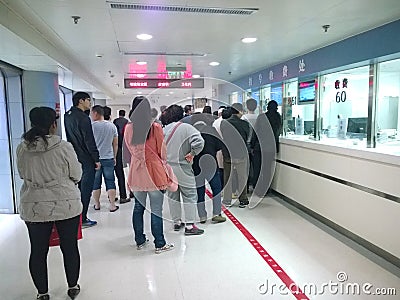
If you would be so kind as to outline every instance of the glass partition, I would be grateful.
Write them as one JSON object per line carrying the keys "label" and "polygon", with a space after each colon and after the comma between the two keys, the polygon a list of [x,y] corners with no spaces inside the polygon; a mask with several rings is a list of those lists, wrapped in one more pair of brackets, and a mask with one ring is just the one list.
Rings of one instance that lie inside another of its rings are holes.
{"label": "glass partition", "polygon": [[260,88],[260,97],[259,108],[259,112],[262,113],[266,112],[266,106],[268,102],[269,101],[270,101],[271,86],[269,85],[268,85]]}
{"label": "glass partition", "polygon": [[[283,117],[283,123],[284,131],[286,135],[295,135],[295,119],[300,113],[298,109],[296,104],[297,100],[297,79],[285,83],[284,85],[281,84],[282,87],[284,87],[282,100],[279,100],[279,97],[276,96],[279,92],[279,86],[274,86],[271,90],[271,100],[274,100],[278,102],[278,105],[282,105]],[[275,96],[272,95],[275,91]],[[278,99],[277,101],[274,97]]]}
{"label": "glass partition", "polygon": [[239,102],[239,92],[232,92],[234,93],[230,94],[230,104],[237,103]]}
{"label": "glass partition", "polygon": [[10,151],[9,134],[6,97],[5,99],[5,79],[0,70],[0,154],[2,158],[0,161],[0,185],[2,192],[2,197],[0,197],[0,213],[14,213],[13,202],[13,190],[12,175],[11,160]]}
{"label": "glass partition", "polygon": [[[356,149],[367,149],[367,134],[373,135],[376,131],[376,151],[387,154],[400,155],[400,59],[377,63],[377,77],[370,76],[370,65],[345,70],[316,77],[300,78],[264,86],[259,89],[259,106],[260,112],[265,112],[269,101],[274,100],[278,103],[278,111],[282,114],[284,136],[291,139],[304,140],[315,139],[324,144]],[[249,90],[232,94],[232,102],[241,102],[238,98],[242,96],[246,99],[251,96],[255,97],[254,91]],[[370,94],[370,86],[377,89],[375,95]],[[368,124],[376,127],[368,133]],[[371,109],[369,114],[369,104]]]}
{"label": "glass partition", "polygon": [[24,122],[24,116],[22,102],[21,71],[8,65],[3,65],[0,61],[0,158],[0,186],[2,193],[0,200],[0,213],[13,213],[18,212],[19,198],[19,190],[22,184],[17,168],[16,159],[16,148],[21,141],[21,137],[25,129]]}
{"label": "glass partition", "polygon": [[376,140],[376,147],[385,152],[400,155],[400,94],[400,59],[386,62],[378,64],[378,84],[376,100],[376,131],[377,135]]}
{"label": "glass partition", "polygon": [[362,67],[338,72],[322,76],[321,81],[321,86],[319,87],[320,99],[321,130],[321,142],[349,147],[364,148],[367,146],[368,101],[369,89],[369,66]]}

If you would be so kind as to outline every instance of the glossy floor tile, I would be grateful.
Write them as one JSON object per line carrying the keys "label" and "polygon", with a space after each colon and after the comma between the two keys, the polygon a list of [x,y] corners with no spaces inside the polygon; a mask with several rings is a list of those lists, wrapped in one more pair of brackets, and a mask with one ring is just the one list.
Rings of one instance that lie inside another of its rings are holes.
{"label": "glossy floor tile", "polygon": [[[203,236],[184,236],[182,232],[174,232],[169,221],[164,221],[166,240],[176,246],[174,250],[156,255],[152,241],[149,213],[145,215],[146,231],[151,243],[139,252],[134,244],[131,220],[133,203],[122,204],[117,212],[110,213],[107,208],[107,199],[103,194],[101,211],[95,211],[91,205],[89,217],[100,222],[94,227],[83,230],[83,238],[79,243],[81,255],[81,268],[80,283],[82,290],[77,299],[113,299],[117,300],[140,299],[189,299],[193,300],[218,299],[297,299],[285,289],[282,282],[230,220],[220,224],[205,223],[198,226],[206,230]],[[319,226],[283,205],[277,197],[267,197],[255,209],[232,207],[228,209],[242,223],[299,287],[303,288],[310,299],[400,299],[400,279],[338,239]],[[35,299],[36,292],[30,277],[28,267],[29,243],[25,225],[17,215],[0,215],[0,275],[0,299]],[[68,299],[61,255],[58,247],[52,247],[49,253],[49,283],[51,299]],[[361,289],[360,295],[352,293],[352,286],[369,284],[371,293],[377,288],[396,288],[397,296],[364,295]],[[164,215],[168,218],[168,206],[165,202]],[[341,283],[337,278],[339,272],[340,278],[348,278]],[[330,282],[334,285],[331,292],[327,286]],[[206,201],[209,213],[211,202]],[[325,292],[321,294],[325,284]]]}

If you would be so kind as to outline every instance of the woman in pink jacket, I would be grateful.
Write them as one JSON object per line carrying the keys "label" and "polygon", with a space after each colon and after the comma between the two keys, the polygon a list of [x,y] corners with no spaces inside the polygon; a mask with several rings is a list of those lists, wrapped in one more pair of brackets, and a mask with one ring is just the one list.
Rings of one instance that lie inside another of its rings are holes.
{"label": "woman in pink jacket", "polygon": [[164,195],[166,189],[168,185],[168,178],[166,174],[162,163],[166,158],[166,149],[163,139],[163,131],[160,125],[152,121],[150,105],[148,99],[142,96],[134,97],[130,114],[130,120],[133,122],[126,125],[124,135],[124,142],[129,151],[131,156],[129,172],[127,181],[130,188],[134,193],[135,201],[132,220],[135,237],[135,241],[139,250],[145,247],[148,241],[144,233],[143,218],[146,205],[146,199],[149,195],[151,212],[151,230],[154,237],[155,251],[156,254],[164,252],[173,249],[173,245],[166,243],[163,232],[163,226],[162,211]]}

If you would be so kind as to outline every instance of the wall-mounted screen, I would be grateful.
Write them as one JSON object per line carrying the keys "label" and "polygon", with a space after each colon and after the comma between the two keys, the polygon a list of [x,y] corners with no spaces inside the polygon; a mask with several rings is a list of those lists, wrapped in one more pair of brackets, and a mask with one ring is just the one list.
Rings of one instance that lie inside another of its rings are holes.
{"label": "wall-mounted screen", "polygon": [[311,102],[315,100],[315,90],[316,92],[315,85],[315,80],[311,80],[309,81],[299,82],[299,91],[298,104],[307,103]]}
{"label": "wall-mounted screen", "polygon": [[271,95],[270,99],[276,101],[278,105],[282,105],[282,99],[283,89],[281,84],[273,86],[271,86]]}

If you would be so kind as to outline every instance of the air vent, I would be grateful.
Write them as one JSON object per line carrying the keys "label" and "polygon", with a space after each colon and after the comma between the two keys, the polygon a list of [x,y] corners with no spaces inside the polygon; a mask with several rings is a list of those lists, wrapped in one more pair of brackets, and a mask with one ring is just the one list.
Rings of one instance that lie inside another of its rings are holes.
{"label": "air vent", "polygon": [[204,57],[208,54],[204,53],[196,53],[178,52],[174,52],[170,53],[166,52],[133,52],[127,51],[129,52],[123,52],[123,55],[130,55],[135,56],[133,55],[152,56],[175,56],[194,57]]}
{"label": "air vent", "polygon": [[170,12],[187,13],[210,14],[238,15],[250,15],[255,12],[259,10],[258,8],[222,8],[208,7],[186,6],[160,5],[153,5],[135,4],[112,2],[107,1],[112,9],[121,9],[132,10],[151,11]]}

